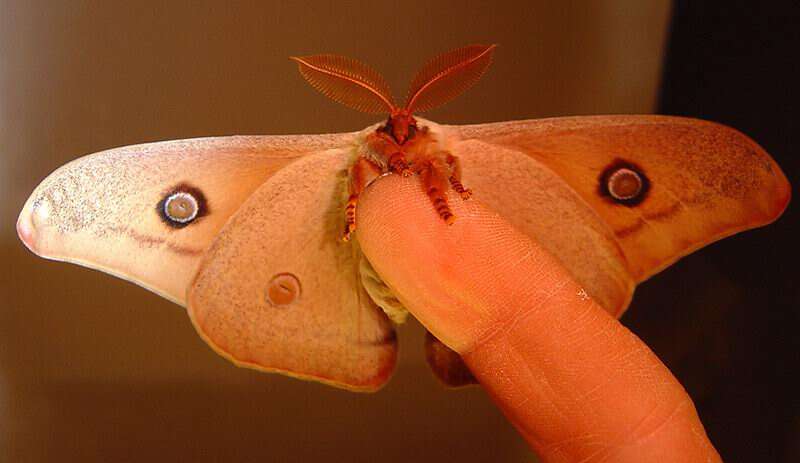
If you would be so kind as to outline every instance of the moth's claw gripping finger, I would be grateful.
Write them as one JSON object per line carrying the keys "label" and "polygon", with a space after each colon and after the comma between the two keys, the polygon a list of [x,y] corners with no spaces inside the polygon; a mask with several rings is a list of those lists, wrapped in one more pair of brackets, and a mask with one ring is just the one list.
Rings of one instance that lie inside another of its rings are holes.
{"label": "moth's claw gripping finger", "polygon": [[460,195],[462,199],[466,200],[471,197],[472,193],[471,189],[465,188],[460,181],[459,178],[454,175],[452,175],[449,179],[451,185],[456,192]]}
{"label": "moth's claw gripping finger", "polygon": [[354,224],[348,224],[343,234],[342,233],[341,241],[344,242],[349,242],[351,238],[352,234],[355,230],[355,228]]}
{"label": "moth's claw gripping finger", "polygon": [[409,177],[412,173],[409,167],[409,165],[402,153],[396,153],[390,157],[389,162],[389,168],[392,172],[401,174],[404,177]]}
{"label": "moth's claw gripping finger", "polygon": [[393,173],[397,173],[405,177],[410,177],[413,173],[409,167],[407,163],[398,161],[393,163],[390,167],[390,169]]}

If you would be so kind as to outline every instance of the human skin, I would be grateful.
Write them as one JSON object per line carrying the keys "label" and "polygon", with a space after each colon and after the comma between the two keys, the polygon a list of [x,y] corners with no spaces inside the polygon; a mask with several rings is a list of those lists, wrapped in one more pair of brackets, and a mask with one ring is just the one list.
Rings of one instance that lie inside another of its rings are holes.
{"label": "human skin", "polygon": [[722,461],[708,438],[687,392],[655,354],[635,335],[590,299],[555,258],[477,201],[462,201],[452,190],[448,196],[457,220],[449,226],[437,216],[418,179],[391,175],[374,182],[361,197],[357,213],[357,240],[375,269],[417,319],[448,346],[461,354],[478,381],[544,462],[665,462]]}

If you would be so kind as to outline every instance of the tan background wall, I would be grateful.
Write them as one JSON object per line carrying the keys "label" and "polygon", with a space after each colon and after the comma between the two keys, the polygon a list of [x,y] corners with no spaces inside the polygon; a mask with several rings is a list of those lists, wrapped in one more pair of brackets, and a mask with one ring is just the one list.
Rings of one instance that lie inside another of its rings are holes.
{"label": "tan background wall", "polygon": [[116,146],[157,140],[228,134],[314,133],[357,130],[374,120],[327,101],[304,84],[287,55],[331,52],[357,57],[383,71],[399,96],[413,74],[428,57],[475,41],[500,43],[495,63],[486,78],[465,96],[428,116],[442,123],[469,123],[575,114],[651,112],[654,106],[669,11],[668,0],[469,2],[184,2],[0,1],[0,308],[0,461],[42,461],[247,460],[420,461],[524,461],[531,458],[524,444],[478,387],[454,392],[440,388],[422,360],[421,329],[413,325],[401,328],[401,361],[392,383],[376,395],[357,395],[295,380],[238,369],[215,355],[196,335],[182,309],[129,283],[84,268],[40,260],[24,249],[13,231],[17,213],[36,183],[59,165],[84,154]]}

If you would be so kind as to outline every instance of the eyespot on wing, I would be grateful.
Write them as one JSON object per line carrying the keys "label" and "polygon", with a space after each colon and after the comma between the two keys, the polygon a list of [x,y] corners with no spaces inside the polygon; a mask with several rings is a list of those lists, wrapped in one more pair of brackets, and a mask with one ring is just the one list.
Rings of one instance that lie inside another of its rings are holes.
{"label": "eyespot on wing", "polygon": [[[596,212],[613,231],[625,253],[630,272],[637,281],[643,281],[683,256],[719,239],[744,230],[768,224],[778,218],[786,207],[790,197],[790,186],[779,166],[758,144],[737,130],[712,122],[672,116],[584,116],[509,122],[457,127],[458,136],[465,139],[474,138],[521,152],[540,161],[566,181]],[[646,177],[649,186],[643,200],[636,204],[622,204],[602,194],[602,173],[620,160],[636,164]]]}

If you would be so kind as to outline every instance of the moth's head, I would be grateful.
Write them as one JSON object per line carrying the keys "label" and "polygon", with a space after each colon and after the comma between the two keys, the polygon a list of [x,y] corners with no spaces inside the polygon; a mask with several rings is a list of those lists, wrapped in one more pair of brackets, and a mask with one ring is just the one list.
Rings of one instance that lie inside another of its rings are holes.
{"label": "moth's head", "polygon": [[417,124],[416,120],[410,112],[404,109],[394,111],[390,116],[386,124],[385,129],[399,145],[403,144],[409,139],[413,137],[417,130]]}

